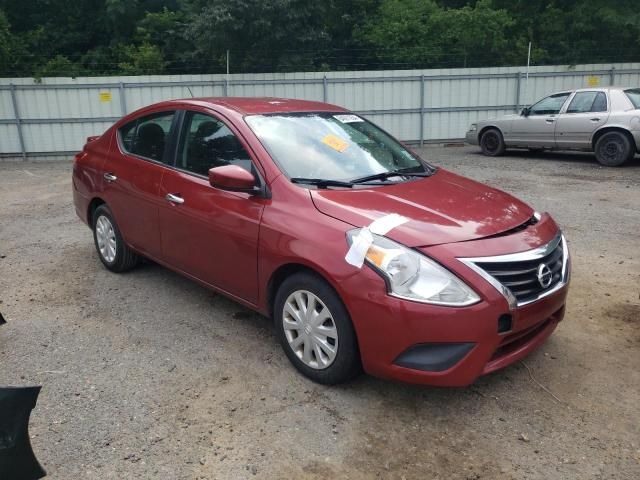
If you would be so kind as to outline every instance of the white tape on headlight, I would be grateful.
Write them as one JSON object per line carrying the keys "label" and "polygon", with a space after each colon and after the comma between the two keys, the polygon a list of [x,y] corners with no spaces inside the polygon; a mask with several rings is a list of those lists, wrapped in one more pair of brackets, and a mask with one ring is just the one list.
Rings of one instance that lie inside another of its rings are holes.
{"label": "white tape on headlight", "polygon": [[373,242],[373,234],[385,236],[391,230],[409,221],[409,219],[397,214],[389,214],[373,221],[368,227],[363,227],[360,231],[357,236],[353,237],[351,246],[346,254],[345,259],[351,265],[361,268],[364,262],[367,253]]}

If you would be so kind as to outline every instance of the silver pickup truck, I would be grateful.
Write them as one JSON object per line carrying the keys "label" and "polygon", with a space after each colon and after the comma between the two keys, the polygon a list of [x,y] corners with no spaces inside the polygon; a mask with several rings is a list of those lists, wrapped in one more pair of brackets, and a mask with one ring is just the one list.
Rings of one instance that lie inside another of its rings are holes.
{"label": "silver pickup truck", "polygon": [[497,118],[480,121],[471,125],[466,135],[467,142],[481,147],[483,154],[490,156],[498,156],[503,154],[507,148],[526,148],[532,150],[574,150],[594,152],[597,159],[601,164],[608,166],[619,166],[632,159],[640,146],[640,88],[625,88],[606,87],[579,89],[555,93],[522,110],[520,114],[507,115]]}

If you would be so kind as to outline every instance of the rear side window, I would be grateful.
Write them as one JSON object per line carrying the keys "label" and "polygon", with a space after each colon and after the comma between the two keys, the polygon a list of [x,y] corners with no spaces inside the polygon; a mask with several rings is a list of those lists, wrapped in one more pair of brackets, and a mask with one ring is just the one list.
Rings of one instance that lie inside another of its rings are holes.
{"label": "rear side window", "polygon": [[602,92],[578,92],[572,100],[567,110],[567,113],[603,112],[607,110],[607,104],[606,95]]}
{"label": "rear side window", "polygon": [[149,159],[165,163],[169,163],[169,157],[166,153],[166,149],[170,134],[175,112],[162,112],[142,117],[125,125],[119,129],[120,140],[123,148],[126,152],[140,156]]}
{"label": "rear side window", "polygon": [[629,99],[632,103],[635,109],[640,109],[640,89],[627,89],[629,90],[625,90],[625,93]]}

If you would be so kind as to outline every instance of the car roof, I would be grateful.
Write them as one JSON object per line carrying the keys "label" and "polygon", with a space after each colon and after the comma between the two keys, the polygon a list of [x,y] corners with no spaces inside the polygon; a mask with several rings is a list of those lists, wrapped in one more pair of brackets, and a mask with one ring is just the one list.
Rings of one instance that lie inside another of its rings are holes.
{"label": "car roof", "polygon": [[203,97],[178,100],[181,104],[190,104],[198,106],[222,106],[244,115],[255,114],[282,113],[293,112],[327,112],[348,111],[342,107],[322,102],[272,97]]}

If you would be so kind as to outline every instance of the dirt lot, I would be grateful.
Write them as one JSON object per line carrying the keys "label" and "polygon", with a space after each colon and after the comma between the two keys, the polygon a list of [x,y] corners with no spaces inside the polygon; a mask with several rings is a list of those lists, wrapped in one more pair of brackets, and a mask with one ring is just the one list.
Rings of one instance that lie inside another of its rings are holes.
{"label": "dirt lot", "polygon": [[30,424],[34,451],[54,479],[364,478],[403,479],[639,479],[640,470],[640,161],[626,168],[604,169],[589,155],[523,154],[488,160],[472,148],[425,148],[424,156],[439,165],[514,193],[539,209],[552,212],[570,240],[574,269],[567,316],[551,339],[525,361],[535,379],[549,391],[533,381],[525,365],[519,364],[484,378],[468,389],[422,388],[391,383],[364,376],[347,385],[328,388],[311,383],[294,371],[272,335],[269,321],[159,266],[148,264],[126,275],[112,275],[98,262],[89,230],[76,219],[70,199],[70,163],[0,163],[0,310],[9,323],[0,328],[0,385],[44,385]]}

